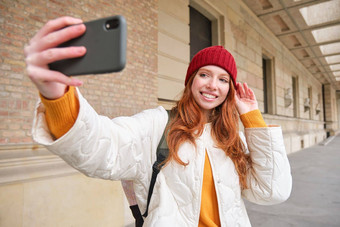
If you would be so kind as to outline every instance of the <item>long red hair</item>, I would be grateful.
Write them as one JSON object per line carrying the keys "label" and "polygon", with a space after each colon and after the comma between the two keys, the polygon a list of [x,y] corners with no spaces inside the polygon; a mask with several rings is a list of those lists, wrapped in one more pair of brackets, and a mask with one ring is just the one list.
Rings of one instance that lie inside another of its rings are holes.
{"label": "long red hair", "polygon": [[[247,169],[249,162],[249,157],[244,152],[245,148],[239,136],[238,114],[236,108],[235,93],[235,89],[231,80],[229,81],[230,87],[226,100],[220,105],[213,110],[209,120],[212,125],[212,136],[217,146],[224,151],[227,156],[230,157],[234,164],[239,177],[241,188],[247,188],[246,175],[247,177]],[[171,111],[171,119],[167,131],[167,136],[166,138],[169,149],[169,155],[166,161],[174,160],[184,166],[188,164],[183,162],[178,155],[178,150],[181,144],[187,141],[196,146],[195,139],[199,137],[202,133],[206,122],[206,119],[202,111],[194,99],[191,88],[196,72],[195,72],[188,82],[185,88],[182,96],[175,107]]]}

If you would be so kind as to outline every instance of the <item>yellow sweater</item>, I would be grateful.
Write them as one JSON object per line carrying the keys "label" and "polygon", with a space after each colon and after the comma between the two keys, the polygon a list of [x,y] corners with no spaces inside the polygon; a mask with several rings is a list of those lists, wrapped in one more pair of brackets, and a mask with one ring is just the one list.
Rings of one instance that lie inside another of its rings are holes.
{"label": "yellow sweater", "polygon": [[[79,110],[79,103],[75,95],[75,87],[70,87],[66,94],[62,97],[55,100],[48,100],[40,95],[42,102],[46,108],[46,121],[51,132],[55,138],[59,138],[65,134],[73,125],[77,118]],[[206,227],[220,226],[220,222],[218,210],[218,205],[214,182],[210,162],[206,152],[205,159],[202,190],[201,203],[201,207],[199,223],[199,227]],[[239,116],[245,128],[258,127],[267,127],[259,110],[255,110]]]}

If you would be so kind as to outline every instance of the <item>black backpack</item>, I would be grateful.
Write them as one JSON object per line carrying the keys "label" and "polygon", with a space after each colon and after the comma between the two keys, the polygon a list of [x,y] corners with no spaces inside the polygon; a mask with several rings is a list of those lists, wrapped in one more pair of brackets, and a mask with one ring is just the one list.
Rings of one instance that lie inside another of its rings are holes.
{"label": "black backpack", "polygon": [[[136,222],[135,221],[136,227],[142,227],[144,220],[143,222],[143,217],[147,217],[148,213],[149,204],[151,199],[154,187],[157,177],[157,176],[164,164],[165,159],[168,157],[169,151],[166,140],[165,135],[165,133],[163,133],[162,137],[158,145],[157,150],[157,158],[153,165],[153,170],[148,193],[147,204],[145,213],[142,216],[138,206],[139,205],[135,205],[131,207],[132,212]],[[169,121],[169,119],[167,124],[168,126]]]}
{"label": "black backpack", "polygon": [[157,159],[154,163],[152,169],[153,167],[153,170],[149,188],[148,196],[147,201],[147,205],[145,213],[144,212],[143,217],[147,217],[148,213],[149,204],[152,196],[153,191],[157,176],[164,164],[165,159],[168,157],[169,151],[165,137],[165,133],[164,132],[157,148]]}

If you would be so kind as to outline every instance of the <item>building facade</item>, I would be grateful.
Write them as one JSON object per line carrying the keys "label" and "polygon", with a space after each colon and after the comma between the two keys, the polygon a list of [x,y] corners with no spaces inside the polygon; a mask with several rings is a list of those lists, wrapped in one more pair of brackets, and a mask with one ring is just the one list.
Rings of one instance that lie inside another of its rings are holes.
{"label": "building facade", "polygon": [[277,124],[282,126],[287,153],[291,153],[316,144],[339,132],[340,95],[333,84],[325,84],[310,73],[282,43],[242,1],[218,0],[214,1],[200,0],[151,0],[135,1],[131,0],[93,1],[88,0],[78,1],[47,1],[1,0],[0,8],[0,144],[0,226],[125,226],[131,224],[131,216],[120,183],[88,178],[73,170],[60,159],[32,141],[31,130],[34,109],[38,96],[37,90],[26,75],[23,48],[44,23],[51,19],[64,15],[79,17],[85,21],[118,14],[124,15],[127,21],[128,31],[126,68],[120,73],[99,75],[81,76],[84,83],[80,90],[97,112],[111,118],[123,115],[129,116],[147,108],[162,105],[169,110],[179,98],[183,89],[186,70],[192,56],[201,48],[211,45],[222,45],[232,53],[235,58],[238,70],[238,81],[247,83],[254,91],[267,124]]}

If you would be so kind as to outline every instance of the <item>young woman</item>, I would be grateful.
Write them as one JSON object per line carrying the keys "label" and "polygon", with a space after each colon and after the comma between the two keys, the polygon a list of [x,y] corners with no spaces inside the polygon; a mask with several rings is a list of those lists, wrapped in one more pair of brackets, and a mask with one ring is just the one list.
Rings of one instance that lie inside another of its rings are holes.
{"label": "young woman", "polygon": [[[149,214],[144,221],[144,226],[251,226],[249,221],[242,198],[258,204],[268,205],[283,202],[289,197],[291,189],[291,176],[280,127],[267,127],[260,113],[254,93],[246,84],[236,83],[237,71],[233,56],[221,46],[214,46],[202,50],[195,55],[188,67],[183,95],[173,110],[174,115],[167,129],[167,141],[169,148],[169,156],[157,179],[149,208]],[[153,163],[156,159],[156,150],[168,120],[168,114],[162,107],[146,110],[131,117],[119,117],[112,119],[98,115],[88,103],[76,87],[82,85],[78,79],[66,77],[60,73],[49,70],[47,64],[60,59],[82,56],[86,51],[84,47],[74,47],[62,49],[53,48],[64,41],[78,36],[85,31],[84,24],[63,28],[71,24],[82,23],[77,18],[63,17],[49,22],[36,34],[25,49],[28,75],[39,90],[41,99],[36,111],[33,129],[33,138],[39,143],[44,145],[52,152],[58,155],[75,168],[89,176],[112,180],[133,180],[137,203],[143,213],[145,210]],[[245,128],[245,136],[238,132],[238,114]]]}

